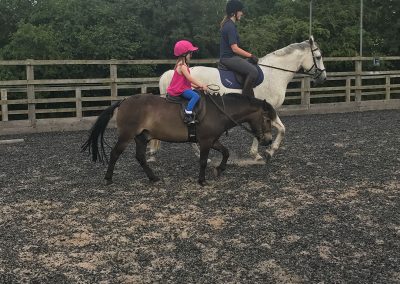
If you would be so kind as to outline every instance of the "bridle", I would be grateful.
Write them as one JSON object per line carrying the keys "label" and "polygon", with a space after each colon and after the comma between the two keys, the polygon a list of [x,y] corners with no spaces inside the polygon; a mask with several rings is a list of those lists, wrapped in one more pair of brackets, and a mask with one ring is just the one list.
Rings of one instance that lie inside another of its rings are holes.
{"label": "bridle", "polygon": [[312,56],[313,61],[313,65],[309,69],[305,71],[299,70],[295,71],[287,69],[269,65],[263,64],[258,64],[258,65],[275,69],[283,71],[288,72],[310,76],[315,80],[319,78],[326,70],[327,69],[321,69],[317,64],[315,53],[316,51],[321,50],[317,47],[313,49],[311,42],[310,44],[310,48]]}

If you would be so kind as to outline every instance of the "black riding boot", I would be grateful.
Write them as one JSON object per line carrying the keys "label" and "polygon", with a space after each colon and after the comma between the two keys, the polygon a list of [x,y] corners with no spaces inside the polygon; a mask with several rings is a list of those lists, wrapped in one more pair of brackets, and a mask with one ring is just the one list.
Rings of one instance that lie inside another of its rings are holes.
{"label": "black riding boot", "polygon": [[195,114],[195,113],[190,114],[186,113],[185,112],[184,119],[184,123],[189,124],[196,123]]}
{"label": "black riding boot", "polygon": [[252,76],[247,76],[245,80],[243,85],[242,94],[246,95],[250,97],[254,97],[254,92],[253,88],[254,84],[254,80],[250,77]]}

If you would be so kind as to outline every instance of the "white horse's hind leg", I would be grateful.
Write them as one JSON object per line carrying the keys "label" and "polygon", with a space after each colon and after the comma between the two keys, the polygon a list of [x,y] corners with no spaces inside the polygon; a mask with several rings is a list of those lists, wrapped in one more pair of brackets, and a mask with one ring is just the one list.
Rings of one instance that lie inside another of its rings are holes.
{"label": "white horse's hind leg", "polygon": [[[200,158],[200,149],[198,144],[196,143],[191,143],[193,149],[195,153],[196,157]],[[210,163],[211,161],[211,160],[209,157],[207,160],[207,163]]]}
{"label": "white horse's hind leg", "polygon": [[254,159],[254,160],[258,161],[263,160],[263,157],[259,154],[258,149],[259,144],[257,139],[255,138],[254,137],[253,142],[250,150],[250,154]]}
{"label": "white horse's hind leg", "polygon": [[276,150],[278,150],[281,143],[284,137],[285,133],[285,127],[278,116],[277,115],[276,120],[272,121],[272,126],[276,128],[277,130],[277,136],[276,138],[269,149],[266,150],[267,159],[271,158],[274,154]]}
{"label": "white horse's hind leg", "polygon": [[199,147],[197,143],[191,143],[193,149],[195,153],[196,157],[200,158],[200,151]]}
{"label": "white horse's hind leg", "polygon": [[156,160],[155,156],[156,152],[160,149],[161,146],[161,142],[159,140],[153,139],[148,143],[148,155],[147,162],[155,162]]}

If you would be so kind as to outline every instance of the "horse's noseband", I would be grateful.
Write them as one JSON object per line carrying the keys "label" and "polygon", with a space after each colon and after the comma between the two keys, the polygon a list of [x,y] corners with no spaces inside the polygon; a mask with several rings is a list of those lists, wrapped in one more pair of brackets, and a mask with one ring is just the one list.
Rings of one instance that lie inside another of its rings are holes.
{"label": "horse's noseband", "polygon": [[312,55],[313,63],[312,67],[308,70],[304,72],[306,74],[312,76],[314,80],[319,78],[326,70],[327,69],[322,69],[318,67],[316,60],[316,58],[314,52],[320,49],[317,47],[314,49],[313,50],[310,42],[310,47]]}

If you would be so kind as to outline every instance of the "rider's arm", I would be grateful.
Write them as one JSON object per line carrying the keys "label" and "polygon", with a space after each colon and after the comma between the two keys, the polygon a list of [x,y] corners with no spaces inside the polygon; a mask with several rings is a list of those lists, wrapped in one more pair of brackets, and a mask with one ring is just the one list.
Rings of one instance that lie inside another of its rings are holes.
{"label": "rider's arm", "polygon": [[184,65],[182,65],[181,71],[182,73],[185,77],[187,79],[194,85],[202,89],[206,88],[206,86],[192,76],[191,75],[189,72],[188,67]]}
{"label": "rider's arm", "polygon": [[242,49],[236,44],[232,44],[231,47],[232,51],[236,54],[242,56],[246,58],[250,58],[252,55],[252,54]]}

